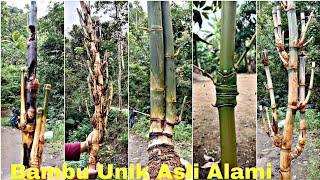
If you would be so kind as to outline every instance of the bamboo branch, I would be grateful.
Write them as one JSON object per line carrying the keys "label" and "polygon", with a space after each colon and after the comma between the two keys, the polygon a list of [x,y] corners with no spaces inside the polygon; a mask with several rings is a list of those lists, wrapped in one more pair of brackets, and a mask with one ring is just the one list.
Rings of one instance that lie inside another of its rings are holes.
{"label": "bamboo branch", "polygon": [[305,21],[305,17],[304,13],[301,13],[301,20],[303,23],[301,23],[302,25],[300,37],[297,43],[297,47],[303,47],[305,41],[307,30],[308,32],[308,27],[309,27],[312,17],[313,19],[313,14],[314,12],[313,10],[309,16],[308,20],[306,24],[303,22]]}
{"label": "bamboo branch", "polygon": [[301,107],[305,107],[308,102],[309,102],[311,95],[312,91],[314,90],[313,87],[314,78],[315,68],[315,62],[312,62],[311,76],[310,79],[309,87],[307,95],[305,99],[301,105]]}
{"label": "bamboo branch", "polygon": [[178,124],[182,121],[183,113],[187,98],[187,96],[185,96],[182,103],[180,113],[178,117],[177,124]]}
{"label": "bamboo branch", "polygon": [[212,80],[214,84],[216,83],[216,79],[209,73],[205,70],[200,68],[201,67],[199,67],[195,65],[193,65],[193,67],[201,71],[204,75]]}
{"label": "bamboo branch", "polygon": [[259,108],[262,120],[263,127],[266,134],[270,137],[270,130],[272,129],[269,129],[266,123],[266,112],[264,111],[267,111],[263,108],[264,107],[260,105]]}
{"label": "bamboo branch", "polygon": [[275,42],[280,58],[284,64],[285,68],[286,67],[288,66],[288,62],[289,58],[288,54],[285,50],[284,45],[283,34],[281,31],[281,23],[280,8],[278,7],[273,7],[272,14],[273,14],[274,28]]}
{"label": "bamboo branch", "polygon": [[256,31],[255,33],[250,40],[248,45],[246,45],[245,50],[240,57],[234,66],[236,70],[238,69],[240,64],[244,58],[247,54],[250,49],[250,48],[255,40],[256,38],[256,33],[257,35]]}

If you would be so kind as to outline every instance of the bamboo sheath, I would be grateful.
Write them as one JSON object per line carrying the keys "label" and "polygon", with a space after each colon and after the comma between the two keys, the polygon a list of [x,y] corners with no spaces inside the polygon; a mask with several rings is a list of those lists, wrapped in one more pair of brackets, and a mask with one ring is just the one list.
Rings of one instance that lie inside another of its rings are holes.
{"label": "bamboo sheath", "polygon": [[[282,2],[287,12],[289,35],[289,53],[287,54],[284,49],[284,35],[281,29],[281,21],[280,6],[274,7],[272,11],[274,23],[275,42],[280,58],[288,72],[288,105],[286,113],[283,135],[279,134],[277,123],[274,123],[274,127],[270,128],[275,134],[275,138],[271,139],[276,146],[281,148],[280,159],[280,179],[291,180],[291,162],[303,152],[305,144],[306,134],[306,130],[305,107],[309,100],[313,87],[315,63],[312,62],[311,76],[309,86],[309,90],[307,96],[305,96],[305,75],[306,61],[307,59],[306,54],[302,49],[300,57],[300,62],[298,62],[298,50],[304,47],[309,41],[304,43],[308,26],[313,15],[313,11],[310,15],[308,22],[305,24],[305,14],[301,12],[301,33],[299,39],[295,1],[289,1],[285,2]],[[261,58],[264,65],[267,78],[267,86],[270,96],[273,120],[277,120],[276,106],[275,103],[273,87],[269,68],[267,55],[264,51]],[[300,111],[300,128],[298,142],[293,150],[292,148],[291,150],[292,144],[294,124],[293,122],[297,111]],[[265,130],[268,135],[270,130]]]}

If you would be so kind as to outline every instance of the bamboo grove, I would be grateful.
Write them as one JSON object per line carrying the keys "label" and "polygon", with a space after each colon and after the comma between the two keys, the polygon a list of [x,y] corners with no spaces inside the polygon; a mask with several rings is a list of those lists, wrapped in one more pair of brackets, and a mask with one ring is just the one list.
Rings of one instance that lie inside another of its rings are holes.
{"label": "bamboo grove", "polygon": [[151,124],[149,132],[149,138],[148,153],[149,157],[148,166],[148,172],[151,180],[157,177],[161,164],[168,164],[170,169],[172,170],[177,167],[185,168],[183,164],[181,163],[180,158],[174,149],[173,138],[173,132],[174,126],[180,122],[181,118],[177,118],[176,111],[176,93],[175,60],[177,53],[174,53],[173,31],[172,24],[172,18],[170,10],[170,5],[168,1],[148,1],[147,5],[148,7],[148,22],[149,26],[146,30],[150,33],[150,54],[151,58],[150,83],[150,116]]}
{"label": "bamboo grove", "polygon": [[28,20],[28,26],[30,33],[29,37],[27,41],[28,60],[27,61],[28,67],[21,67],[21,94],[20,107],[21,105],[20,119],[18,123],[19,128],[22,130],[22,164],[27,168],[31,167],[36,168],[40,168],[41,163],[42,159],[42,155],[44,150],[44,137],[46,121],[48,109],[48,104],[49,92],[51,89],[51,84],[45,84],[43,89],[44,93],[44,100],[43,107],[37,108],[37,91],[39,86],[39,82],[36,76],[37,60],[37,38],[36,34],[37,20],[37,7],[35,1],[31,1],[30,10]]}
{"label": "bamboo grove", "polygon": [[[307,96],[305,91],[306,81],[306,65],[308,58],[307,52],[303,48],[311,41],[306,41],[307,30],[313,17],[313,12],[310,13],[306,23],[306,14],[302,11],[300,15],[301,21],[301,25],[300,38],[298,27],[296,11],[296,3],[293,1],[284,1],[280,3],[285,11],[286,11],[288,19],[289,41],[288,46],[289,52],[286,52],[284,38],[284,31],[282,31],[281,16],[281,6],[277,6],[273,7],[272,11],[274,26],[274,31],[275,43],[280,59],[288,73],[288,101],[284,125],[283,133],[280,132],[278,125],[278,121],[279,121],[272,80],[269,65],[269,59],[266,51],[261,52],[261,58],[265,71],[267,79],[266,87],[269,92],[269,95],[271,103],[272,121],[270,120],[268,108],[266,107],[260,107],[265,131],[271,139],[274,145],[281,149],[280,156],[280,179],[285,179],[287,180],[292,178],[291,171],[291,162],[303,152],[306,141],[306,105],[307,105],[313,90],[313,85],[315,66],[315,62],[312,62],[310,81]],[[294,124],[294,120],[298,111],[300,112],[300,122],[298,141],[294,149],[292,147]]]}
{"label": "bamboo grove", "polygon": [[97,36],[97,29],[98,31],[97,23],[91,16],[91,10],[89,5],[85,1],[80,1],[81,10],[77,9],[80,21],[81,26],[83,31],[84,41],[84,46],[87,53],[88,59],[86,63],[88,72],[87,83],[90,95],[94,105],[94,112],[95,113],[91,114],[87,104],[87,112],[91,123],[93,128],[93,133],[91,141],[91,146],[89,150],[89,158],[88,163],[89,169],[96,169],[97,158],[99,149],[99,143],[101,143],[104,137],[104,132],[106,127],[108,115],[110,110],[113,94],[113,87],[111,82],[109,82],[108,63],[108,52],[106,51],[104,55],[102,60],[100,56],[99,49],[101,41]]}
{"label": "bamboo grove", "polygon": [[220,54],[220,63],[219,70],[215,76],[207,72],[199,67],[195,66],[194,67],[201,71],[203,75],[207,76],[212,80],[215,85],[216,91],[216,102],[215,107],[217,107],[219,112],[220,138],[221,160],[221,164],[229,164],[229,168],[237,167],[237,148],[236,141],[235,118],[235,107],[237,104],[236,96],[238,95],[237,84],[237,71],[240,65],[250,49],[250,47],[255,43],[256,33],[252,36],[249,42],[246,46],[245,51],[240,55],[239,59],[235,60],[234,55],[235,50],[236,12],[237,7],[236,2],[230,2],[222,1],[221,24]]}

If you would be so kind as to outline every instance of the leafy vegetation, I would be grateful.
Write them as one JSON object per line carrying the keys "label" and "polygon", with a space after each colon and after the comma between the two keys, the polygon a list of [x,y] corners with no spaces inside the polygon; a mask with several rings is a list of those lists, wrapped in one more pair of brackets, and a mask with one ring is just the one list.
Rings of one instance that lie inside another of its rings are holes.
{"label": "leafy vegetation", "polygon": [[[194,65],[195,65],[203,69],[207,72],[213,75],[219,70],[220,39],[220,34],[221,26],[220,22],[221,6],[221,2],[215,1],[210,4],[204,1],[193,1],[193,10],[194,14],[193,19],[194,23],[193,27],[193,51]],[[254,34],[256,30],[255,28],[256,20],[256,3],[253,1],[245,1],[237,4],[236,27],[235,52],[234,56],[237,60],[245,50],[246,45]],[[239,68],[239,72],[246,73],[251,73],[255,72],[255,55],[256,51],[255,46],[252,46],[247,55],[243,63],[240,64]]]}

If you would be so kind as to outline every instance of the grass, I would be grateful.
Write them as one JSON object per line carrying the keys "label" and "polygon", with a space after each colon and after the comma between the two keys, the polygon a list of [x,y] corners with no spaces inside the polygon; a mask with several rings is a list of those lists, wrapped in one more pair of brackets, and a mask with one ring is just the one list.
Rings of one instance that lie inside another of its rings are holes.
{"label": "grass", "polygon": [[1,126],[11,126],[10,117],[1,117]]}
{"label": "grass", "polygon": [[[307,168],[308,179],[319,179],[320,175],[320,170],[319,172],[320,166],[320,134],[317,134],[318,137],[312,138],[309,139],[307,143],[308,148],[310,152],[307,153],[313,154],[309,156],[311,157],[308,162],[309,164]],[[319,132],[320,128],[319,130],[314,131],[316,132]]]}

